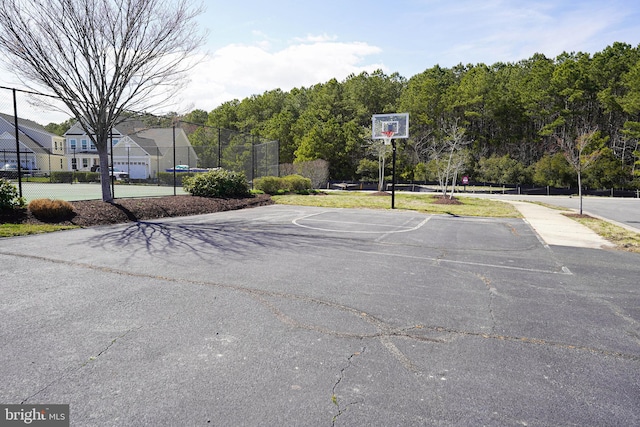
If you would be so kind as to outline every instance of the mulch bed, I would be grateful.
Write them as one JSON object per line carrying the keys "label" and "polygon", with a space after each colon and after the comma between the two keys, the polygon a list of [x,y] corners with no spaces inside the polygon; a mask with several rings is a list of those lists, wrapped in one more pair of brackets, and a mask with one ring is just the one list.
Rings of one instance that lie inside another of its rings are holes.
{"label": "mulch bed", "polygon": [[463,204],[459,200],[454,197],[455,198],[450,198],[447,196],[436,196],[434,202],[432,203],[436,204],[447,205],[459,205]]}
{"label": "mulch bed", "polygon": [[[209,198],[185,195],[151,198],[115,199],[111,204],[100,200],[78,201],[69,202],[73,205],[74,211],[73,216],[65,221],[55,222],[60,225],[74,225],[85,227],[113,224],[169,217],[188,216],[240,209],[274,204],[269,195],[258,195],[249,198],[227,199]],[[27,208],[21,209],[0,210],[0,223],[11,223],[34,224],[45,223],[34,216]]]}

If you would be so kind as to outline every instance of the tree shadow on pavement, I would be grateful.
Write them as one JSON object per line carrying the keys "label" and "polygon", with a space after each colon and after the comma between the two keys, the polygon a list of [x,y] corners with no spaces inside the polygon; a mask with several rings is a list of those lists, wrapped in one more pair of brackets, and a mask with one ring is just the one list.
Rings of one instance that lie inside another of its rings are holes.
{"label": "tree shadow on pavement", "polygon": [[246,222],[234,221],[218,222],[214,224],[196,223],[148,221],[138,221],[98,236],[90,242],[91,246],[127,252],[136,252],[142,249],[150,254],[161,255],[190,253],[201,258],[209,258],[213,255],[245,255],[263,249],[274,250],[301,247],[317,247],[318,239],[308,235],[301,234],[296,226],[256,224],[249,227]]}

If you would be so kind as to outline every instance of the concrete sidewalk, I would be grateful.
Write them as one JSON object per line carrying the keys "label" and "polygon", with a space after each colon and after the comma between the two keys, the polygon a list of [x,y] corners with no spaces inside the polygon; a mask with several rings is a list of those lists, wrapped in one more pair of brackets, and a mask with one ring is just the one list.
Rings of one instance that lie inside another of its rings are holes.
{"label": "concrete sidewalk", "polygon": [[547,208],[537,204],[525,202],[505,200],[500,200],[514,205],[546,244],[552,245],[578,247],[585,248],[594,248],[598,249],[615,247],[615,245],[605,239],[587,227],[563,215],[564,211]]}

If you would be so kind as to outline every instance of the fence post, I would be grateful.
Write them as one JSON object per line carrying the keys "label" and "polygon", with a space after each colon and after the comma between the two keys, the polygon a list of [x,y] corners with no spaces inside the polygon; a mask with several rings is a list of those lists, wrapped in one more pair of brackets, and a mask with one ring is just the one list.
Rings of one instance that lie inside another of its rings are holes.
{"label": "fence post", "polygon": [[217,167],[220,168],[221,168],[221,156],[222,152],[221,147],[221,128],[218,128],[218,162]]}
{"label": "fence post", "polygon": [[177,177],[176,176],[176,149],[175,128],[175,119],[172,126],[172,133],[173,155],[173,184],[174,196],[176,196]]}
{"label": "fence post", "polygon": [[13,98],[14,120],[15,143],[16,145],[16,157],[17,165],[18,181],[19,197],[23,197],[22,184],[20,156],[19,132],[18,123],[17,99],[16,98],[16,88],[12,89]]}

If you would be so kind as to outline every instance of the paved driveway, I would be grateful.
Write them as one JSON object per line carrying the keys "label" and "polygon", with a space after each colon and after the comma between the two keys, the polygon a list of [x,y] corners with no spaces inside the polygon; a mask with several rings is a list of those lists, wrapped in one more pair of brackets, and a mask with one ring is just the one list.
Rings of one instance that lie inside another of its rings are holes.
{"label": "paved driveway", "polygon": [[543,245],[528,224],[518,219],[459,218],[403,212],[291,207],[276,205],[240,211],[0,240],[0,315],[2,319],[0,365],[0,403],[70,403],[72,425],[241,425],[386,426],[395,425],[638,425],[640,401],[640,256],[631,253]]}

